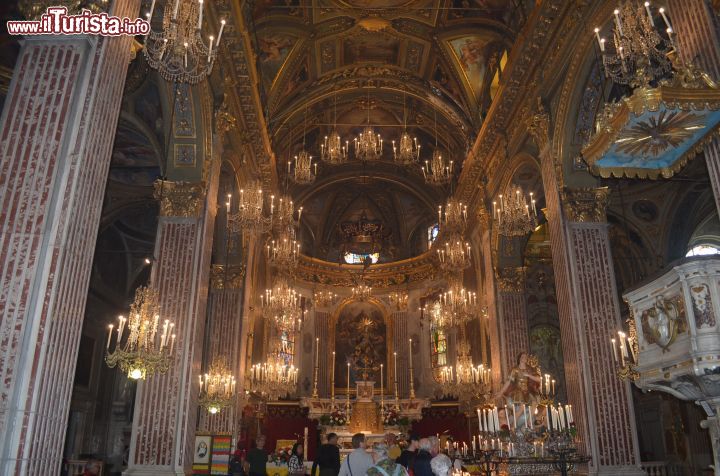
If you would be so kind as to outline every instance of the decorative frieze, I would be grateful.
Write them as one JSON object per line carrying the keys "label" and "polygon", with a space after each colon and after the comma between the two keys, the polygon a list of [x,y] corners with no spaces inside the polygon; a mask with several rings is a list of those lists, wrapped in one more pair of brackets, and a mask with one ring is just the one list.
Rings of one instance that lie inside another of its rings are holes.
{"label": "decorative frieze", "polygon": [[562,204],[567,220],[571,222],[589,222],[602,223],[606,221],[607,217],[606,212],[609,201],[609,190],[606,186],[599,188],[592,188],[564,189],[562,193]]}
{"label": "decorative frieze", "polygon": [[157,180],[154,184],[155,187],[154,198],[160,201],[160,215],[167,217],[199,217],[203,208],[206,194],[206,188],[204,183],[193,183],[177,181],[161,180]]}

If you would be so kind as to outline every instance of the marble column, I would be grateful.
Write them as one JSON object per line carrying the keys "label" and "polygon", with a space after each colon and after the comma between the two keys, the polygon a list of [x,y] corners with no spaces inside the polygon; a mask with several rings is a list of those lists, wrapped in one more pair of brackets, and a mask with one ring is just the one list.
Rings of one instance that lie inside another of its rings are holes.
{"label": "marble column", "polygon": [[[243,287],[245,272],[243,266],[223,265],[212,265],[210,272],[210,289],[208,297],[207,316],[207,331],[205,357],[205,368],[207,369],[216,361],[222,362],[237,379],[241,362],[240,346],[242,339],[242,321]],[[201,408],[198,426],[198,430],[215,434],[235,434],[236,404],[213,415]],[[245,392],[237,385],[240,397]]]}
{"label": "marble column", "polygon": [[[705,0],[668,0],[668,11],[676,37],[680,56],[684,61],[692,63],[707,73],[716,81],[720,80],[720,40],[715,15],[709,2]],[[703,148],[708,171],[718,211],[720,214],[720,139],[716,136]]]}
{"label": "marble column", "polygon": [[217,180],[218,173],[214,170],[210,184],[163,181],[156,182],[156,195],[162,202],[155,251],[155,260],[151,281],[159,293],[162,313],[174,319],[177,336],[176,351],[168,373],[148,376],[147,380],[139,382],[135,408],[128,469],[126,475],[183,475],[191,468],[198,411],[197,403],[199,387],[197,378],[200,373],[210,266],[211,247],[216,210]]}
{"label": "marble column", "polygon": [[501,332],[501,338],[503,353],[503,374],[506,378],[510,370],[516,366],[517,357],[523,352],[529,352],[529,341],[527,315],[527,300],[525,292],[525,281],[526,269],[522,267],[505,267],[497,270],[496,276],[498,291],[498,308],[500,312],[499,320]]}
{"label": "marble column", "polygon": [[[24,38],[0,122],[0,474],[44,475],[57,473],[60,467],[78,349],[98,228],[107,176],[131,50],[131,37],[73,36],[37,36]],[[115,0],[112,15],[137,18],[140,0]]]}
{"label": "marble column", "polygon": [[538,106],[528,125],[529,130],[540,150],[541,171],[546,201],[545,213],[548,221],[564,360],[566,392],[574,413],[581,451],[591,456],[590,474],[605,475],[642,475],[633,405],[629,384],[620,380],[615,374],[610,353],[610,335],[621,326],[619,306],[605,214],[607,189],[563,191],[562,162],[555,159],[549,133],[550,119],[539,100]]}

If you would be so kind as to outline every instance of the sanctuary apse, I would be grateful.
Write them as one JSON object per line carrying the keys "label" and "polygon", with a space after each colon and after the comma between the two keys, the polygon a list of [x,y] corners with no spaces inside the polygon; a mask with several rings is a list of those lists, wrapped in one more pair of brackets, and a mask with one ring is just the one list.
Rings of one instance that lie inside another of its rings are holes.
{"label": "sanctuary apse", "polygon": [[[229,474],[232,461],[264,440],[268,474],[286,474],[286,447],[299,442],[307,465],[330,433],[337,433],[341,457],[350,453],[353,433],[363,432],[369,444],[393,440],[385,435],[437,437],[440,450],[459,460],[460,472],[483,474],[699,475],[720,474],[720,327],[720,148],[716,137],[720,116],[720,38],[717,26],[718,3],[707,0],[623,1],[287,0],[58,0],[4,1],[0,69],[0,475],[97,474],[149,475]],[[61,31],[27,32],[55,4],[87,16],[110,14],[145,29],[117,35]]]}

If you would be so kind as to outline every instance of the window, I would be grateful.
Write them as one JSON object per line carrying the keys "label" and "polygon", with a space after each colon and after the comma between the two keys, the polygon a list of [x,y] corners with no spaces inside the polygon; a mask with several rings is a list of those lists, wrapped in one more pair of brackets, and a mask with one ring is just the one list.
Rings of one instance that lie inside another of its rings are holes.
{"label": "window", "polygon": [[377,263],[379,259],[379,252],[373,253],[358,253],[348,252],[344,254],[344,259],[347,264],[362,264],[369,255],[373,264]]}
{"label": "window", "polygon": [[439,226],[438,224],[434,224],[428,228],[427,235],[428,244],[428,248],[430,248],[437,238],[439,231]]}
{"label": "window", "polygon": [[289,331],[285,329],[280,329],[278,335],[279,344],[278,347],[278,355],[283,362],[288,366],[293,365],[294,360],[295,342],[295,333]]}
{"label": "window", "polygon": [[[431,327],[431,362],[433,370],[438,369],[446,366],[448,361],[447,354],[447,337],[444,330],[433,325]],[[440,311],[438,302],[435,302],[429,313],[435,313]]]}
{"label": "window", "polygon": [[686,257],[701,256],[713,255],[720,254],[720,248],[712,245],[706,244],[699,244],[690,249],[686,254]]}

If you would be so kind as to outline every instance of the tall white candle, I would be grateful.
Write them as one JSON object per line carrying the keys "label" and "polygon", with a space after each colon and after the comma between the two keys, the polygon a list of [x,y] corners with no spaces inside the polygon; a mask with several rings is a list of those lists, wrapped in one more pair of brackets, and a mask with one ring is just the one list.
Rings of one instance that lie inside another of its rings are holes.
{"label": "tall white candle", "polygon": [[397,382],[398,384],[397,371],[397,352],[393,352],[394,362],[394,382],[395,400],[398,400],[399,396],[398,395],[398,387]]}
{"label": "tall white candle", "polygon": [[644,4],[651,26],[655,27],[654,23],[654,21],[650,8],[650,3],[649,1],[645,1]]}
{"label": "tall white candle", "polygon": [[198,0],[199,4],[198,9],[199,10],[198,17],[198,23],[197,28],[199,31],[202,27],[203,9],[203,0]]}
{"label": "tall white candle", "polygon": [[106,349],[110,350],[109,349],[110,345],[112,336],[113,328],[114,327],[113,324],[110,324],[108,328],[109,328],[108,338],[107,340]]}
{"label": "tall white candle", "polygon": [[335,362],[336,354],[334,350],[332,353],[332,361],[331,382],[331,400],[333,400],[334,402],[335,394]]}
{"label": "tall white candle", "polygon": [[384,364],[380,364],[380,375],[381,405],[381,412],[384,406]]}

